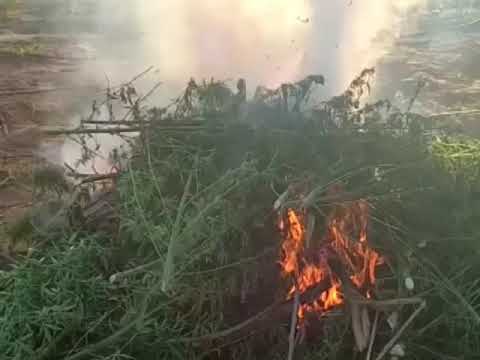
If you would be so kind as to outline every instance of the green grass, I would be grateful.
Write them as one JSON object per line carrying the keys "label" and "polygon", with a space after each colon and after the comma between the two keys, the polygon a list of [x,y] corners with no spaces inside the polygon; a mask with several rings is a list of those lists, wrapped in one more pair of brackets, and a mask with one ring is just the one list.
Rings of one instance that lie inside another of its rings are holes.
{"label": "green grass", "polygon": [[[98,320],[102,315],[119,305],[114,299],[109,298],[110,285],[102,274],[101,259],[106,254],[97,239],[92,238],[80,240],[75,234],[68,239],[62,240],[60,244],[55,244],[46,254],[34,253],[31,258],[20,264],[15,270],[1,274],[0,324],[0,350],[4,359],[49,358],[55,352],[64,348],[74,336],[86,331],[89,325]],[[105,324],[100,324],[96,331],[109,329]]]}

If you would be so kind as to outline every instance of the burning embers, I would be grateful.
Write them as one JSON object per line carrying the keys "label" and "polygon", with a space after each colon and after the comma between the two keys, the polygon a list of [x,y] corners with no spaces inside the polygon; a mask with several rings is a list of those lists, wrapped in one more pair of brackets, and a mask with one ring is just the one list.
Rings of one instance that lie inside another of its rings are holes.
{"label": "burning embers", "polygon": [[[339,205],[335,207],[326,222],[326,229],[320,245],[312,246],[307,239],[314,231],[308,227],[315,223],[306,220],[310,214],[289,209],[281,216],[279,227],[283,235],[281,266],[283,274],[293,279],[293,284],[288,294],[288,298],[292,298],[297,291],[301,294],[322,282],[328,281],[329,288],[325,291],[314,301],[308,304],[303,304],[299,307],[298,314],[299,319],[303,319],[307,313],[323,314],[327,311],[344,303],[344,291],[347,286],[354,286],[365,298],[370,298],[370,292],[375,282],[375,275],[376,267],[383,261],[378,253],[368,246],[367,237],[369,206],[365,200],[360,200],[344,205]],[[331,268],[328,260],[332,256],[339,260],[342,268],[340,272]]]}

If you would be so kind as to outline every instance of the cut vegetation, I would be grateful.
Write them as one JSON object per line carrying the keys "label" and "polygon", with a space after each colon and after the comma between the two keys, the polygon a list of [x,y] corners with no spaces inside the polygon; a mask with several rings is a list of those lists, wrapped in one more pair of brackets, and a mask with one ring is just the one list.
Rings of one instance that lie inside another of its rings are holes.
{"label": "cut vegetation", "polygon": [[[324,81],[318,76],[274,90],[262,89],[253,100],[245,101],[242,81],[234,93],[223,82],[190,82],[183,96],[166,109],[147,108],[130,83],[107,94],[106,104],[113,110],[118,103],[130,109],[120,124],[114,116],[103,124],[89,124],[87,118],[76,133],[68,132],[81,142],[101,128],[120,137],[127,129],[138,132],[138,138],[125,138],[132,150],[113,154],[112,174],[89,177],[76,173],[75,164],[69,164],[67,173],[77,179],[72,190],[61,181],[44,181],[40,206],[55,199],[62,203],[60,221],[44,223],[36,217],[28,217],[14,229],[29,240],[29,250],[23,254],[11,254],[15,263],[1,273],[0,322],[0,352],[5,359],[344,359],[348,358],[473,359],[480,353],[479,221],[480,206],[478,173],[473,168],[480,153],[479,143],[430,119],[397,110],[385,101],[361,106],[360,100],[368,91],[373,70],[365,70],[345,93],[307,112],[310,90]],[[90,148],[82,162],[95,155]],[[325,274],[314,278],[309,269]]]}

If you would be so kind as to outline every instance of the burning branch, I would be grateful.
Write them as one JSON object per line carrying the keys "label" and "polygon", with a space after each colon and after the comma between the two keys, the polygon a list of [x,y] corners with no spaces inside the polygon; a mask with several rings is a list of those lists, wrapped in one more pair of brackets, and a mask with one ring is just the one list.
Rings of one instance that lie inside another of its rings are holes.
{"label": "burning branch", "polygon": [[[292,296],[298,287],[301,292],[320,281],[328,278],[331,283],[331,288],[317,299],[312,306],[299,309],[299,317],[303,318],[305,312],[317,312],[321,313],[333,307],[343,304],[343,287],[349,282],[353,282],[358,291],[363,292],[363,296],[367,296],[368,290],[375,282],[375,267],[382,262],[381,257],[367,244],[368,203],[362,199],[347,205],[339,205],[333,208],[332,214],[327,221],[327,232],[324,239],[325,245],[315,251],[311,248],[307,253],[304,249],[309,247],[313,235],[314,219],[307,211],[299,212],[289,208],[284,218],[280,219],[280,228],[284,234],[284,240],[282,244],[283,258],[281,264],[283,273],[295,276],[295,285],[290,290],[288,296]],[[333,254],[338,258],[340,264],[334,269],[328,265],[326,259]],[[367,345],[363,338],[358,344],[363,350]],[[339,276],[346,268],[348,274]],[[366,316],[363,315],[365,327],[367,328]],[[352,314],[356,314],[357,304]],[[308,223],[305,230],[304,222]]]}
{"label": "burning branch", "polygon": [[[274,207],[280,214],[279,227],[283,234],[281,267],[283,274],[291,276],[294,284],[286,297],[293,302],[293,311],[291,319],[288,360],[292,359],[295,345],[295,331],[299,324],[305,326],[304,319],[307,312],[322,315],[334,307],[345,305],[350,311],[352,331],[358,351],[362,352],[368,349],[367,360],[371,357],[374,339],[378,326],[379,312],[390,308],[408,304],[420,304],[420,306],[385,346],[376,359],[381,360],[394,345],[405,329],[426,304],[422,299],[414,298],[377,301],[372,299],[373,286],[376,280],[376,267],[384,262],[382,257],[367,244],[367,231],[370,206],[367,201],[362,199],[334,205],[326,223],[326,233],[323,239],[324,244],[316,250],[311,248],[315,218],[308,207],[302,207],[301,212],[290,208],[282,211],[290,192],[290,188],[275,201]],[[297,299],[313,286],[326,283],[331,285],[310,302],[297,303]],[[303,204],[310,204],[319,191],[315,189],[303,200]],[[369,311],[375,310],[375,320],[372,328]],[[337,188],[331,196],[339,196]]]}
{"label": "burning branch", "polygon": [[[175,340],[175,342],[184,342],[199,343],[223,340],[228,343],[237,341],[238,339],[242,339],[259,330],[269,328],[277,325],[280,323],[285,322],[289,315],[291,315],[291,310],[295,299],[290,299],[276,302],[257,314],[235,326],[225,330],[203,336],[191,338],[183,338]],[[329,281],[323,281],[310,288],[298,296],[298,300],[299,306],[311,303],[330,287]]]}
{"label": "burning branch", "polygon": [[297,316],[300,304],[300,293],[298,289],[298,286],[296,286],[292,311],[291,320],[291,324],[289,338],[289,350],[287,360],[293,360],[294,353],[295,347],[295,336],[297,328],[297,326],[298,316]]}

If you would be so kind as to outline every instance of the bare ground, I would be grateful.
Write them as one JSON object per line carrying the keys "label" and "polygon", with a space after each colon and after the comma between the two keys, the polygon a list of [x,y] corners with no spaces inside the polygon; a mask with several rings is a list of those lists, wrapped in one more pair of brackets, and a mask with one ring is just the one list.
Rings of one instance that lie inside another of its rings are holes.
{"label": "bare ground", "polygon": [[[83,93],[88,93],[89,88],[88,84],[82,83],[77,74],[82,63],[89,55],[78,39],[45,34],[21,35],[7,33],[0,35],[0,227],[13,221],[25,213],[32,201],[32,167],[41,160],[39,149],[40,143],[47,141],[61,141],[61,139],[45,139],[40,136],[38,130],[43,126],[65,124],[69,116],[76,111],[76,106],[84,100],[78,98]],[[5,239],[0,239],[0,246],[5,243]]]}

